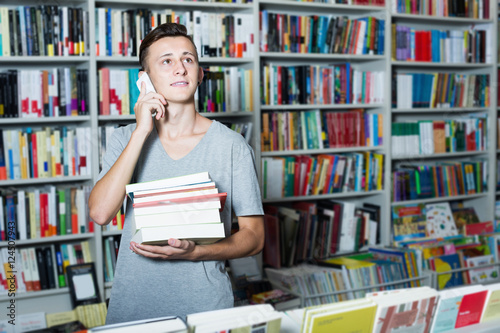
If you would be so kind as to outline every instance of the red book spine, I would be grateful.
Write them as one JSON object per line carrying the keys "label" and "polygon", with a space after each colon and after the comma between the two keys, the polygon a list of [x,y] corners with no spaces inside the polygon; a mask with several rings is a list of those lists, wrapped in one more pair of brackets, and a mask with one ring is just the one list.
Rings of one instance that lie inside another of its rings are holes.
{"label": "red book spine", "polygon": [[37,137],[35,132],[31,134],[32,147],[31,152],[32,153],[31,157],[33,172],[33,178],[38,178],[38,168],[37,149]]}
{"label": "red book spine", "polygon": [[49,237],[50,235],[49,227],[48,214],[48,194],[46,193],[40,193],[39,199],[40,209],[40,227],[41,237]]}

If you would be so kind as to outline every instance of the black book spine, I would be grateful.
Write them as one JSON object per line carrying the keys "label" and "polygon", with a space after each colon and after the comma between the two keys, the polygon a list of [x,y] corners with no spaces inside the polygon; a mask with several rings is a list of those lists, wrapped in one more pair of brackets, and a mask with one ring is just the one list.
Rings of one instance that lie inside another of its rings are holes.
{"label": "black book spine", "polygon": [[73,56],[74,52],[74,31],[73,33],[75,23],[76,23],[73,18],[73,8],[69,7],[68,9],[67,7],[68,15],[68,33],[67,31],[68,39],[68,43],[67,43],[69,50],[68,54]]}
{"label": "black book spine", "polygon": [[[1,90],[0,95],[0,118],[2,118],[6,117],[7,107],[6,103],[7,97],[7,77],[7,73],[0,73],[0,86],[5,87],[5,88]],[[0,148],[4,149],[3,148],[3,146],[0,146]],[[0,154],[4,153],[2,151]]]}
{"label": "black book spine", "polygon": [[6,117],[10,118],[14,116],[17,112],[17,110],[13,110],[14,104],[14,98],[15,100],[17,96],[13,96],[12,77],[10,76],[12,76],[8,71],[5,78],[6,89],[2,89],[4,90],[5,102],[5,113]]}
{"label": "black book spine", "polygon": [[[31,27],[32,47],[32,55],[36,56],[40,55],[39,45],[38,34],[37,20],[36,9],[35,7],[31,7],[30,9],[29,7],[30,13],[30,23],[29,23]],[[28,22],[25,23],[28,24]]]}
{"label": "black book spine", "polygon": [[52,15],[52,7],[50,6],[44,6],[44,13],[42,13],[44,17],[44,31],[45,41],[46,55],[51,56],[55,55],[54,54],[53,35],[53,25],[54,15]]}
{"label": "black book spine", "polygon": [[8,21],[10,36],[10,52],[11,56],[16,56],[16,51],[17,39],[16,30],[14,10],[9,8],[8,13]]}
{"label": "black book spine", "polygon": [[22,46],[22,39],[20,21],[20,16],[21,14],[19,10],[15,10],[15,20],[16,24],[15,24],[17,40],[17,45],[16,45],[18,52],[17,50],[17,55],[24,55],[23,53]]}
{"label": "black book spine", "polygon": [[12,100],[11,103],[10,107],[11,109],[12,117],[19,117],[19,113],[18,86],[18,71],[16,70],[9,70],[8,73],[8,84],[10,87],[10,92]]}
{"label": "black book spine", "polygon": [[42,249],[45,260],[46,266],[46,272],[48,285],[49,289],[55,289],[57,285],[56,283],[55,270],[52,254],[52,248],[47,246]]}
{"label": "black book spine", "polygon": [[137,32],[136,21],[136,10],[129,10],[130,19],[131,41],[131,55],[134,56],[139,56],[138,51],[136,43],[136,36]]}
{"label": "black book spine", "polygon": [[47,266],[44,255],[41,248],[36,248],[35,250],[36,254],[37,264],[40,282],[41,289],[44,290],[49,289],[48,279],[47,274]]}
{"label": "black book spine", "polygon": [[52,26],[52,38],[53,38],[52,42],[54,50],[54,55],[61,55],[59,51],[60,37],[60,19],[58,6],[51,6],[51,13],[53,17],[52,22],[51,20]]}

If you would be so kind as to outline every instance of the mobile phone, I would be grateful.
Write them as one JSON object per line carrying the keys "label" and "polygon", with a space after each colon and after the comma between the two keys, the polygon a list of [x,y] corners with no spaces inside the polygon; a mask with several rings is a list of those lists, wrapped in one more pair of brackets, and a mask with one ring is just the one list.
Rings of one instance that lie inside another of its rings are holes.
{"label": "mobile phone", "polygon": [[145,71],[136,82],[138,89],[141,90],[141,86],[142,82],[145,82],[146,84],[146,94],[150,92],[156,92],[156,91],[153,85],[149,76]]}
{"label": "mobile phone", "polygon": [[[138,89],[141,90],[142,88],[141,86],[142,82],[145,82],[146,86],[146,94],[150,93],[151,92],[155,92],[156,94],[156,91],[153,85],[149,76],[145,71],[139,78],[136,82]],[[152,117],[155,117],[157,113],[157,111],[156,111],[152,113]]]}

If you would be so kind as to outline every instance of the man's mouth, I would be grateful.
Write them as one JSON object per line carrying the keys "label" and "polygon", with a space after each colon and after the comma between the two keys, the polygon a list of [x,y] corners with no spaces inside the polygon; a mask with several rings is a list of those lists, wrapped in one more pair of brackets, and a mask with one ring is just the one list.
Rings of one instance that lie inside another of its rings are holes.
{"label": "man's mouth", "polygon": [[188,84],[188,83],[184,81],[182,82],[176,82],[170,85],[173,86],[187,86]]}

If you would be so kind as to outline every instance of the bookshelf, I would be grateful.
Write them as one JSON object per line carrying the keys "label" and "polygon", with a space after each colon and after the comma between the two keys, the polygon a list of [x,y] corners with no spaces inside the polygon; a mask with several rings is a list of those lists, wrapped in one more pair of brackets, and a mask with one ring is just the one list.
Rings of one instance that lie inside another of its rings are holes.
{"label": "bookshelf", "polygon": [[[383,165],[385,172],[381,189],[366,191],[299,195],[266,198],[263,203],[291,205],[295,202],[327,199],[344,200],[358,204],[371,203],[381,206],[380,245],[391,244],[391,208],[400,202],[393,202],[391,198],[392,183],[390,173],[398,164],[410,162],[466,161],[472,158],[481,158],[488,161],[487,189],[481,193],[441,198],[431,198],[402,201],[407,204],[437,202],[451,200],[463,200],[469,205],[476,207],[481,220],[493,220],[495,201],[499,195],[496,191],[496,164],[499,148],[495,146],[497,130],[492,121],[497,118],[496,89],[498,62],[496,49],[497,39],[497,2],[490,1],[489,19],[481,19],[399,14],[391,11],[391,1],[386,0],[386,7],[271,0],[259,0],[246,4],[206,2],[148,0],[140,3],[130,0],[77,0],[65,2],[64,6],[80,8],[88,11],[88,54],[67,56],[0,56],[0,72],[12,69],[44,69],[74,67],[88,70],[88,115],[61,117],[24,118],[0,118],[0,129],[55,126],[91,127],[91,139],[90,174],[86,175],[7,180],[0,180],[0,189],[5,190],[12,188],[41,188],[49,184],[91,186],[99,173],[100,127],[134,122],[134,115],[102,115],[99,110],[98,71],[103,68],[121,70],[137,67],[137,56],[96,55],[96,17],[94,13],[101,8],[120,10],[147,8],[154,11],[170,9],[176,13],[199,11],[215,14],[251,14],[252,31],[254,36],[253,55],[246,57],[200,57],[201,66],[235,67],[252,71],[253,110],[204,114],[213,119],[230,122],[249,122],[253,123],[251,143],[254,148],[259,178],[263,178],[262,161],[271,158],[327,154],[343,156],[352,153],[376,153],[384,156]],[[325,53],[275,51],[259,51],[262,39],[259,27],[259,14],[263,11],[283,15],[344,17],[351,19],[373,17],[382,23],[385,32],[383,44],[384,53],[379,54]],[[347,63],[355,70],[363,72],[379,71],[384,74],[379,84],[384,88],[377,101],[366,103],[310,103],[280,104],[262,103],[260,96],[263,67],[267,65],[288,67],[299,66],[333,66]],[[316,111],[320,114],[351,111],[362,108],[366,114],[381,114],[383,118],[379,125],[383,130],[382,145],[284,150],[264,150],[262,143],[263,115],[275,113]],[[464,29],[471,26],[490,28],[491,60],[485,63],[454,63],[392,60],[391,55],[393,40],[390,32],[392,23],[420,29]],[[488,147],[482,151],[473,151],[399,157],[392,154],[391,125],[400,121],[435,120],[485,113],[489,120],[487,137]],[[437,73],[490,74],[491,104],[479,107],[427,108],[392,107],[392,73]],[[120,230],[106,231],[96,227],[93,232],[64,236],[58,236],[15,242],[20,248],[45,244],[88,240],[96,266],[101,297],[105,299],[112,284],[104,280],[104,241],[107,237],[120,235]],[[57,305],[51,312],[70,310],[69,291],[65,288],[22,294],[17,298],[19,314],[41,311],[47,303]],[[13,0],[7,0],[0,6],[14,10],[20,4]],[[39,6],[37,1],[27,0],[22,2],[22,6]],[[0,296],[0,305],[8,304],[8,296]],[[60,5],[56,0],[47,0],[44,5]],[[0,242],[0,247],[7,247],[7,242]]]}

